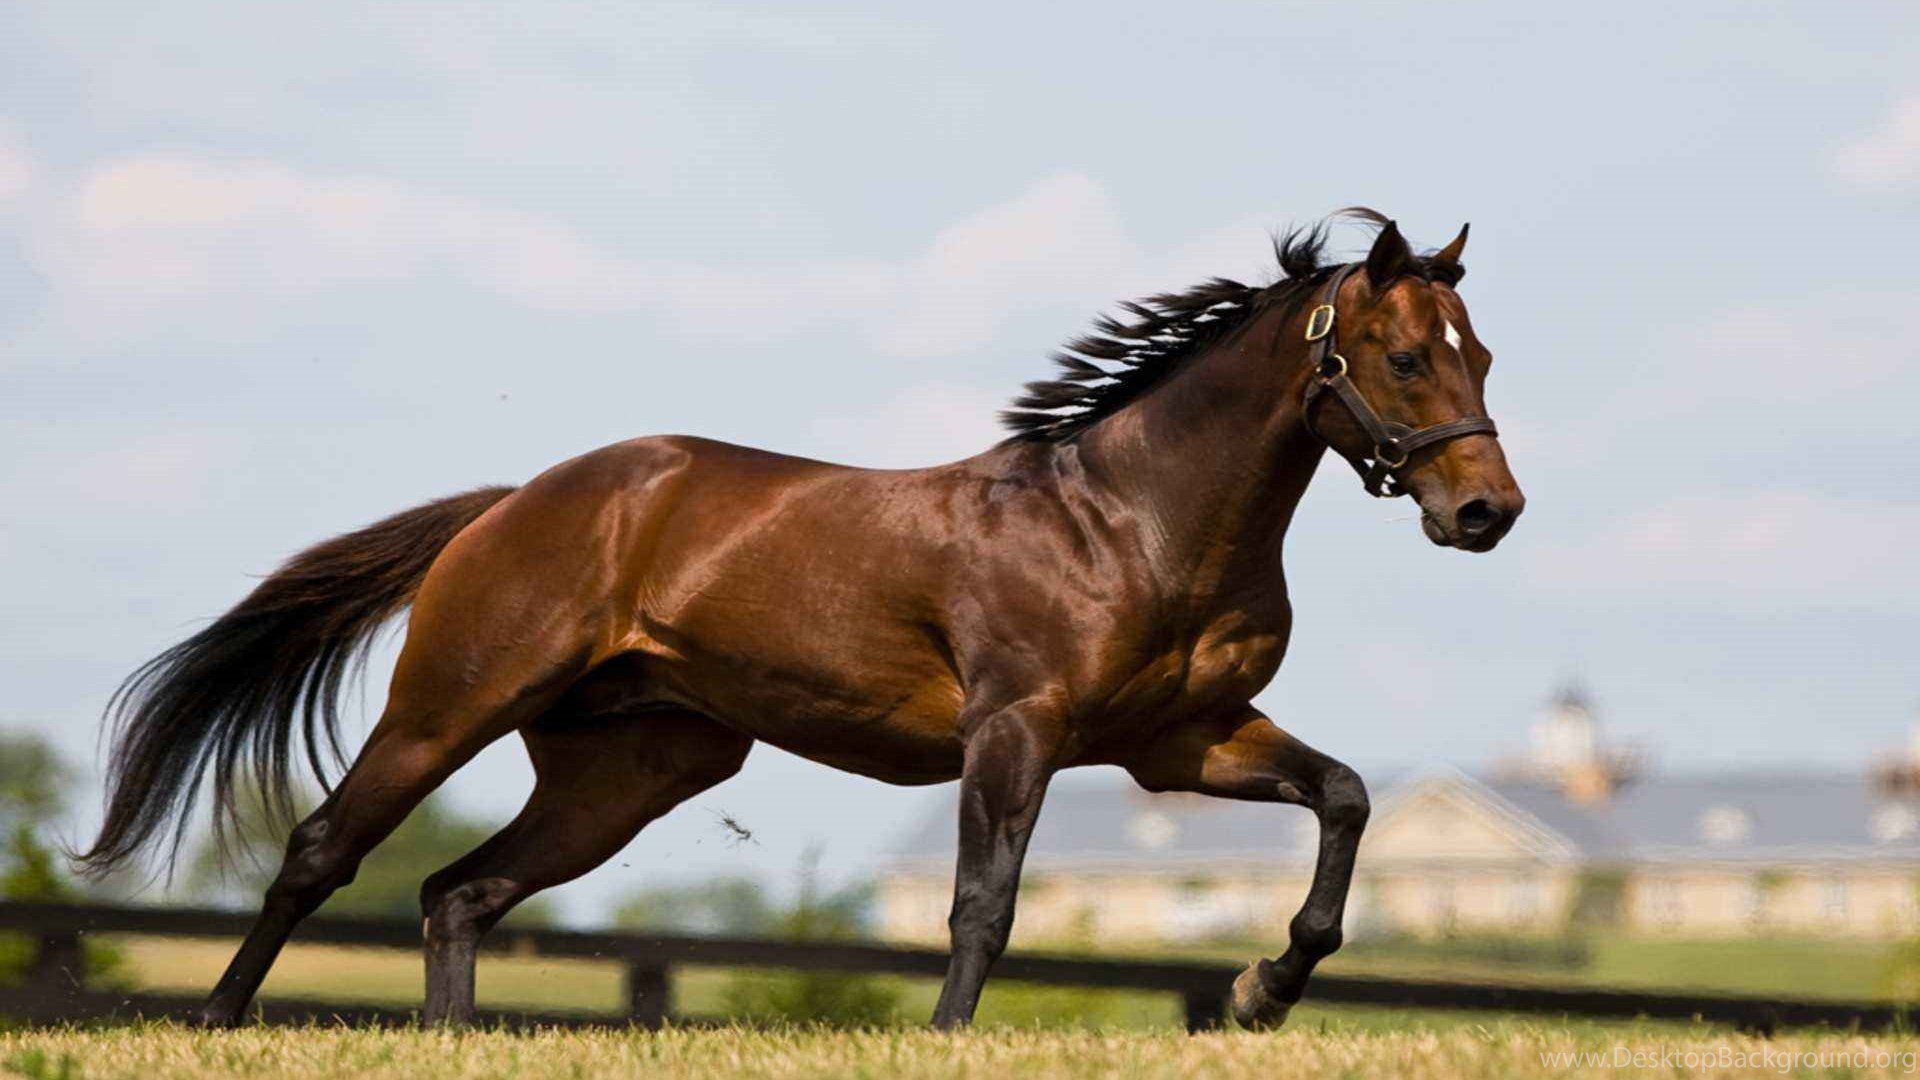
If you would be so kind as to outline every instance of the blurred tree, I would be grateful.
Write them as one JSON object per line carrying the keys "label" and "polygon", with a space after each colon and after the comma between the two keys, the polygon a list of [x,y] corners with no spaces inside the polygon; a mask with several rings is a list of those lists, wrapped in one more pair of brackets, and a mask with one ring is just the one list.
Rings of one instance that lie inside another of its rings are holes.
{"label": "blurred tree", "polygon": [[[900,993],[898,979],[825,971],[777,972],[751,971],[732,976],[724,995],[730,1012],[739,1018],[856,1026],[874,1026],[899,1020]],[[773,922],[772,935],[802,940],[841,940],[864,936],[874,895],[872,884],[859,883],[823,892],[818,878],[819,848],[810,849],[803,855],[795,904]]]}
{"label": "blurred tree", "polygon": [[[1887,996],[1900,1003],[1909,1004],[1920,1000],[1920,939],[1909,937],[1891,944],[1886,953],[1881,978],[1882,990]],[[1920,904],[1920,878],[1915,878],[1907,884],[1910,903]]]}
{"label": "blurred tree", "polygon": [[0,822],[9,828],[21,822],[39,824],[53,819],[65,808],[67,793],[74,782],[73,774],[44,740],[32,735],[0,734]]}
{"label": "blurred tree", "polygon": [[1568,934],[1617,928],[1624,917],[1627,880],[1625,872],[1615,868],[1601,867],[1583,870],[1577,878],[1574,895],[1565,914]]}
{"label": "blurred tree", "polygon": [[[65,810],[77,778],[48,743],[34,735],[0,734],[0,831],[5,843],[0,849],[0,899],[31,901],[72,901],[84,898],[81,890],[65,876],[52,848],[42,835]],[[110,944],[89,940],[85,946],[87,977],[92,982],[115,982],[126,969],[122,952]],[[20,935],[0,935],[0,978],[16,978],[30,961],[36,944]]]}
{"label": "blurred tree", "polygon": [[[322,908],[322,913],[415,920],[420,919],[419,890],[424,878],[473,850],[496,831],[494,827],[460,814],[437,793],[418,806],[398,828],[363,861],[353,883],[337,891]],[[195,854],[185,880],[188,890],[213,902],[255,905],[277,873],[291,826],[255,797],[243,803],[238,825],[227,834],[226,850],[211,842]],[[550,902],[537,897],[511,911],[507,923],[530,926],[550,924],[554,913]],[[316,806],[320,796],[311,793],[297,803]]]}
{"label": "blurred tree", "polygon": [[722,876],[690,884],[652,887],[635,892],[615,910],[613,922],[619,928],[663,932],[745,936],[772,933],[781,915],[756,880],[742,876]]}

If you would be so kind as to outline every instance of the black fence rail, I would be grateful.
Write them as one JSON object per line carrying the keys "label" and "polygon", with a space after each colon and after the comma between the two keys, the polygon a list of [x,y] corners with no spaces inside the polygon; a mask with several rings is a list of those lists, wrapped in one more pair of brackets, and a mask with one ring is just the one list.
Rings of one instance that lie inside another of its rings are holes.
{"label": "black fence rail", "polygon": [[[617,962],[624,965],[627,1009],[622,1016],[498,1011],[483,1013],[483,1020],[511,1025],[660,1025],[673,1018],[672,973],[678,967],[744,967],[941,977],[948,959],[942,951],[850,942],[814,942],[635,933],[602,933],[502,927],[485,938],[486,952]],[[1792,1026],[1820,1026],[1873,1031],[1912,1026],[1913,1011],[1889,1004],[1797,1001],[1755,996],[1713,996],[1321,975],[1308,986],[1311,1001],[1416,1009],[1476,1010],[1585,1018],[1695,1020],[1765,1031]],[[24,932],[39,943],[26,978],[20,985],[0,988],[0,1015],[36,1023],[113,1017],[190,1015],[200,998],[89,989],[81,978],[83,942],[88,934],[237,939],[251,926],[252,915],[216,910],[0,902],[0,931]],[[1004,956],[994,969],[995,980],[1168,993],[1179,997],[1189,1031],[1225,1024],[1228,990],[1240,968],[1216,963],[1053,956],[1015,952]],[[414,923],[317,916],[304,921],[293,940],[327,945],[419,949],[421,928]],[[268,1022],[335,1020],[357,1023],[408,1023],[410,1011],[359,1004],[273,998],[261,1002],[258,1015]]]}

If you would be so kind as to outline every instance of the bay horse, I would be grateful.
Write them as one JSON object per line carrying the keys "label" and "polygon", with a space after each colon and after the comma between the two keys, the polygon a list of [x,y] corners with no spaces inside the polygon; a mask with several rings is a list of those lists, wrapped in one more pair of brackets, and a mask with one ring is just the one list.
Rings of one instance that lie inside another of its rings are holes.
{"label": "bay horse", "polygon": [[1416,254],[1391,220],[1356,207],[1377,234],[1363,262],[1325,264],[1326,221],[1275,240],[1281,278],[1265,288],[1219,279],[1129,304],[1055,356],[1057,377],[1032,384],[1003,417],[1012,435],[974,458],[896,472],[845,467],[690,437],[639,438],[558,465],[518,488],[488,487],[414,508],[296,555],[225,615],[136,670],[113,697],[107,814],[81,868],[104,874],[171,832],[176,853],[208,772],[217,823],[231,818],[245,776],[284,808],[299,756],[321,772],[328,744],[338,757],[336,695],[388,618],[412,608],[384,711],[351,766],[292,834],[257,920],[199,1015],[209,1025],[237,1023],[287,938],[426,795],[489,743],[517,731],[537,773],[528,803],[496,836],[423,882],[426,1022],[471,1022],[477,941],[516,903],[601,865],[652,820],[738,771],[755,741],[893,784],[961,783],[950,963],[932,1023],[966,1025],[1010,931],[1023,857],[1052,775],[1069,766],[1117,764],[1146,789],[1305,805],[1321,832],[1313,881],[1279,958],[1254,962],[1232,987],[1235,1018],[1253,1029],[1282,1023],[1317,962],[1335,950],[1369,799],[1356,772],[1283,731],[1249,702],[1277,673],[1291,630],[1281,541],[1325,450],[1348,459],[1375,495],[1412,494],[1431,542],[1474,552],[1494,548],[1525,505],[1482,402],[1490,360],[1457,290],[1467,230],[1433,254]]}

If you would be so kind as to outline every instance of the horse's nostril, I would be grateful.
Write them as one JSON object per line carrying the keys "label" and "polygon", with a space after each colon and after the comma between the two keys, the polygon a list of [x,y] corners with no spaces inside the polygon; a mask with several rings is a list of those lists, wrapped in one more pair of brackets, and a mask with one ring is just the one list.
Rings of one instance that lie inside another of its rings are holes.
{"label": "horse's nostril", "polygon": [[1475,499],[1460,506],[1455,513],[1456,524],[1460,530],[1470,536],[1477,536],[1486,532],[1497,524],[1501,518],[1501,514],[1491,503],[1484,499]]}

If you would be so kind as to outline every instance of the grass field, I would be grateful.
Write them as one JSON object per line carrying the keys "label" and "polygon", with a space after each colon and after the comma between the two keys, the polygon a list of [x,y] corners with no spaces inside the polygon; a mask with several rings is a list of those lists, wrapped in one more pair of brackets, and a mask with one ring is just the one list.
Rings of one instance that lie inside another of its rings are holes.
{"label": "grass field", "polygon": [[436,1032],[329,1029],[259,1029],[206,1033],[166,1025],[0,1033],[0,1073],[30,1080],[223,1080],[229,1078],[400,1080],[463,1080],[482,1077],[680,1080],[687,1078],[750,1080],[973,1078],[1195,1078],[1199,1080],[1282,1080],[1337,1077],[1359,1080],[1482,1080],[1643,1072],[1662,1076],[1911,1076],[1920,1060],[1920,1039],[1811,1035],[1765,1040],[1713,1032],[1625,1027],[1605,1032],[1538,1025],[1496,1023],[1435,1031],[1366,1032],[1308,1027],[1272,1035],[1233,1033],[1198,1036],[1085,1031],[1060,1032],[986,1028],[952,1036],[923,1031],[699,1030],[445,1034]]}
{"label": "grass field", "polygon": [[[420,1006],[424,989],[421,956],[395,950],[293,945],[276,961],[262,995],[379,1004],[411,1009]],[[624,1005],[621,968],[616,963],[492,955],[481,958],[477,975],[477,997],[482,1007],[547,1012],[618,1013]],[[1024,986],[1001,981],[990,983],[979,1014],[983,1022],[1116,1027],[1130,1029],[1177,1028],[1183,1020],[1173,995]],[[232,942],[127,937],[121,940],[129,962],[129,985],[142,989],[197,994],[212,986],[232,953]],[[732,981],[753,973],[694,968],[675,972],[675,1010],[684,1015],[719,1017],[730,1012],[725,992]],[[898,994],[900,1021],[922,1023],[932,1010],[939,986],[933,979],[880,978]]]}
{"label": "grass field", "polygon": [[[1674,940],[1598,935],[1589,940],[1590,962],[1575,968],[1492,963],[1360,941],[1336,954],[1320,967],[1323,972],[1504,983],[1534,983],[1648,990],[1691,990],[1711,993],[1762,994],[1855,1001],[1887,998],[1891,987],[1889,943],[1875,940],[1789,937]],[[1220,960],[1239,960],[1256,954],[1258,943],[1206,947],[1202,953]]]}
{"label": "grass field", "polygon": [[[1870,942],[1774,940],[1648,942],[1624,939],[1594,941],[1591,962],[1576,970],[1536,970],[1396,955],[1393,951],[1355,949],[1337,954],[1323,969],[1332,972],[1657,989],[1687,989],[1740,993],[1773,993],[1810,998],[1871,999],[1881,997],[1885,986],[1885,945]],[[418,953],[294,945],[278,960],[263,991],[265,995],[418,1007],[424,987]],[[478,993],[483,1006],[549,1012],[617,1012],[622,1004],[621,972],[617,964],[491,954],[479,964]],[[1028,1025],[1107,1027],[1147,1030],[1177,1027],[1181,1017],[1171,995],[1031,987],[990,981],[980,1014],[983,1022]],[[132,987],[197,995],[213,985],[231,954],[233,942],[128,937],[122,940]],[[695,968],[676,973],[676,1008],[684,1015],[727,1015],[726,987],[737,974]],[[888,979],[899,996],[900,1019],[917,1023],[929,1015],[938,987],[930,980]],[[1337,1014],[1349,1023],[1370,1015],[1370,1027],[1383,1028],[1399,1022],[1399,1013],[1346,1010]],[[1256,945],[1220,947],[1218,958],[1237,960],[1256,954]],[[1313,1007],[1310,998],[1303,1017],[1334,1013]]]}
{"label": "grass field", "polygon": [[[886,980],[898,990],[900,1028],[853,1032],[806,1028],[448,1034],[316,1028],[202,1033],[165,1024],[0,1032],[0,1074],[32,1080],[83,1080],[253,1077],[448,1080],[471,1077],[825,1078],[1178,1077],[1275,1080],[1316,1077],[1468,1080],[1642,1072],[1668,1076],[1867,1076],[1920,1074],[1920,1037],[1797,1032],[1766,1041],[1706,1025],[1556,1021],[1433,1011],[1414,1012],[1303,1004],[1283,1033],[1182,1035],[1171,996],[989,984],[975,1032],[948,1037],[920,1029],[937,989],[930,980]],[[1874,997],[1883,964],[1874,945],[1778,942],[1595,943],[1591,962],[1552,980],[1848,997]],[[407,952],[295,945],[276,964],[267,994],[418,1007],[421,993],[420,958]],[[480,997],[485,1005],[546,1011],[611,1012],[621,1001],[620,971],[614,964],[499,954],[480,964]],[[230,954],[230,942],[123,938],[130,983],[149,989],[198,992],[210,985]],[[1525,972],[1357,949],[1344,970],[1513,981]],[[743,973],[690,969],[676,976],[677,1005],[686,1014],[716,1016],[727,1012],[726,986]]]}
{"label": "grass field", "polygon": [[[1754,995],[1775,994],[1790,998],[1853,1001],[1892,1000],[1896,985],[1915,981],[1911,970],[1903,981],[1894,977],[1897,945],[1883,940],[1778,936],[1713,939],[1664,939],[1599,933],[1585,939],[1586,962],[1575,967],[1544,963],[1493,962],[1430,943],[1420,948],[1368,939],[1352,941],[1318,968],[1323,973],[1475,982]],[[1284,940],[1251,940],[1171,946],[1133,943],[1127,955],[1209,959],[1237,965],[1285,946]],[[1111,958],[1111,951],[1083,946],[1064,951]],[[1041,945],[1034,948],[1062,951],[1059,946]]]}

